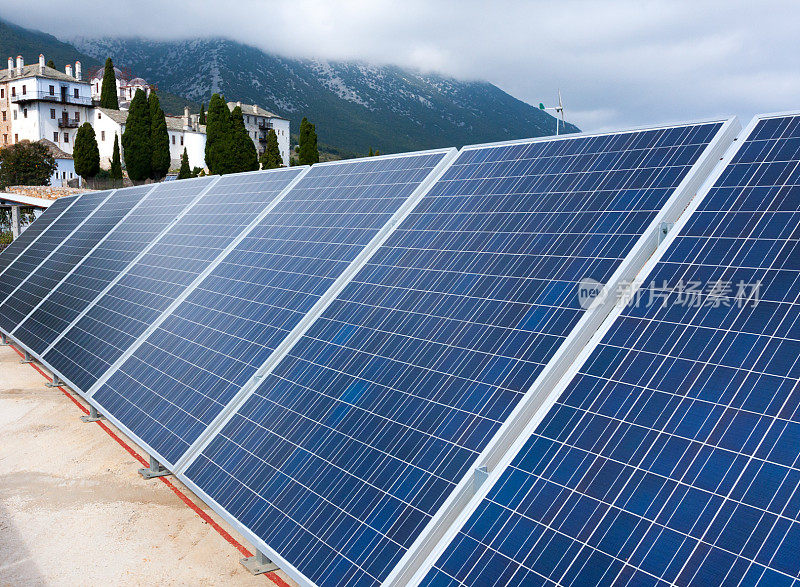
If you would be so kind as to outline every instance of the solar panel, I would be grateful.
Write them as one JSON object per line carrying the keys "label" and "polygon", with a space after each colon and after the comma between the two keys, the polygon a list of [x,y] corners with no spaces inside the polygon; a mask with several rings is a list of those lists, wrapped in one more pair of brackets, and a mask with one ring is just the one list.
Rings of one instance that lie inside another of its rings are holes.
{"label": "solar panel", "polygon": [[555,405],[530,424],[485,497],[479,494],[472,513],[424,581],[429,585],[543,584],[714,585],[797,585],[800,573],[800,367],[798,226],[800,222],[800,115],[757,117],[712,186],[647,276],[634,302],[618,309],[577,374],[554,391]]}
{"label": "solar panel", "polygon": [[0,254],[0,274],[33,242],[77,199],[77,196],[70,196],[57,199],[25,230],[10,244]]}
{"label": "solar panel", "polygon": [[144,200],[74,269],[12,333],[13,337],[37,355],[41,355],[55,340],[124,270],[135,258],[143,252],[172,221],[196,199],[197,193],[194,189],[177,192],[162,188],[163,184],[130,187],[120,190]]}
{"label": "solar panel", "polygon": [[83,194],[67,209],[32,243],[6,269],[0,277],[0,300],[5,300],[31,273],[35,272],[42,262],[78,228],[109,196],[112,192],[104,191]]}
{"label": "solar panel", "polygon": [[314,166],[134,352],[91,397],[105,412],[114,416],[159,458],[171,467],[318,301],[451,150],[355,160]]}
{"label": "solar panel", "polygon": [[[173,225],[156,242],[103,296],[99,298],[76,324],[46,352],[44,359],[71,385],[87,394],[92,386],[136,340],[192,283],[258,215],[303,169],[298,168],[216,178],[170,182],[161,189],[206,191],[198,201]],[[252,181],[253,175],[263,179],[258,192],[242,191],[241,186]]]}
{"label": "solar panel", "polygon": [[479,455],[583,315],[578,294],[580,281],[588,277],[605,284],[679,187],[689,181],[690,170],[699,160],[710,161],[706,147],[718,136],[723,123],[704,123],[630,132],[516,142],[465,149],[392,235],[244,402],[184,472],[189,484],[300,581],[342,585],[373,585],[385,580],[471,469]]}
{"label": "solar panel", "polygon": [[141,195],[137,192],[129,190],[119,190],[112,193],[82,225],[48,257],[34,273],[29,275],[17,288],[12,295],[0,304],[0,329],[10,333],[19,325],[36,305],[59,283],[108,232],[112,230],[141,199]]}

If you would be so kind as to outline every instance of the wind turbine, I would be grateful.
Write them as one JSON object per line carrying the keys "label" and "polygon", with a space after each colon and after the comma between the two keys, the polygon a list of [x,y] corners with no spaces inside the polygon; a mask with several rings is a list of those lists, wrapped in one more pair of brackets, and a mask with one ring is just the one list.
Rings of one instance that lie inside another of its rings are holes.
{"label": "wind turbine", "polygon": [[543,103],[540,103],[539,108],[542,110],[550,110],[555,111],[556,115],[556,136],[560,135],[559,134],[559,130],[558,117],[560,113],[562,125],[565,129],[565,124],[564,111],[562,99],[560,89],[558,89],[558,105],[553,107],[545,107]]}

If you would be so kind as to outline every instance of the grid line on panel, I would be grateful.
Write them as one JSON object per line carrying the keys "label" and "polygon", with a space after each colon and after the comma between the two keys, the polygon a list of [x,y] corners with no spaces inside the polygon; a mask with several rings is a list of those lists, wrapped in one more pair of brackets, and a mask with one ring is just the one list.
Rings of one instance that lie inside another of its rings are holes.
{"label": "grid line on panel", "polygon": [[[8,266],[0,279],[0,299],[7,301],[20,285],[36,272],[47,259],[58,250],[85,221],[94,214],[97,209],[109,196],[113,192],[106,191],[83,194],[48,227],[13,263]],[[3,326],[8,331],[12,331],[16,323]]]}
{"label": "grid line on panel", "polygon": [[[534,571],[557,583],[574,583],[600,577],[607,583],[628,584],[654,577],[663,583],[797,585],[800,575],[800,448],[800,398],[798,276],[797,206],[800,201],[800,117],[786,116],[758,120],[704,199],[647,278],[655,283],[668,283],[666,304],[627,306],[428,575],[426,584],[482,584],[488,580],[522,581]],[[758,283],[758,297],[749,292],[745,302],[701,290],[694,305],[681,304],[678,283],[694,281]]]}
{"label": "grid line on panel", "polygon": [[0,277],[10,264],[11,264],[57,219],[73,202],[77,200],[77,196],[67,196],[58,199],[54,202],[27,228],[11,243],[0,252]]}
{"label": "grid line on panel", "polygon": [[58,248],[39,268],[34,274],[29,276],[17,289],[12,296],[0,304],[0,328],[14,330],[27,316],[61,281],[131,210],[141,199],[140,193],[127,190],[117,190],[64,242]]}
{"label": "grid line on panel", "polygon": [[169,462],[176,462],[241,389],[278,346],[438,164],[447,152],[440,152],[345,162],[311,168],[300,180],[143,343],[94,395],[95,400],[113,406],[119,418]]}
{"label": "grid line on panel", "polygon": [[578,284],[587,276],[605,283],[720,129],[721,122],[563,140],[529,142],[464,150],[418,204],[186,470],[187,477],[245,527],[312,581],[347,585],[374,584],[383,581],[459,481],[584,312],[577,297]]}

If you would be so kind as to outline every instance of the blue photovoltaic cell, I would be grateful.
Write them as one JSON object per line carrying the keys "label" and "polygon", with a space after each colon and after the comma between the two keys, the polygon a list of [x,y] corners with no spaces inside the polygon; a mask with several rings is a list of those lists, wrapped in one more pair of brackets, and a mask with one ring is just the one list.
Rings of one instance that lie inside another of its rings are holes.
{"label": "blue photovoltaic cell", "polygon": [[721,127],[721,122],[624,133],[517,143],[464,150],[413,211],[186,470],[188,478],[313,582],[332,585],[374,585],[384,580],[458,482],[580,318],[578,283],[586,277],[605,283]]}
{"label": "blue photovoltaic cell", "polygon": [[155,449],[167,463],[174,463],[270,355],[276,347],[444,157],[444,151],[403,157],[365,159],[313,167],[257,226],[93,395],[95,400]]}
{"label": "blue photovoltaic cell", "polygon": [[58,248],[15,292],[0,305],[0,329],[10,332],[21,322],[39,302],[53,290],[58,284],[108,232],[113,229],[141,198],[139,194],[130,190],[120,190],[115,192],[97,209],[93,215],[64,242]]}
{"label": "blue photovoltaic cell", "polygon": [[428,575],[427,585],[617,584],[626,585],[798,585],[800,581],[800,330],[800,210],[800,116],[762,119],[646,280],[641,303],[627,307]]}
{"label": "blue photovoltaic cell", "polygon": [[185,190],[178,193],[159,184],[132,187],[121,190],[134,197],[147,199],[109,234],[108,238],[83,261],[47,298],[37,309],[13,331],[14,338],[31,350],[41,355],[47,348],[125,268],[140,253],[198,196],[196,190]]}
{"label": "blue photovoltaic cell", "polygon": [[[111,192],[105,191],[84,194],[62,214],[12,263],[0,277],[0,300],[6,300],[16,287],[20,285],[60,244],[64,242],[73,230],[91,214],[95,211]],[[9,331],[17,324],[13,324],[11,328],[3,330]]]}
{"label": "blue photovoltaic cell", "polygon": [[70,196],[57,199],[27,228],[10,244],[0,254],[0,273],[14,261],[41,233],[45,231],[72,202],[77,199],[77,196]]}
{"label": "blue photovoltaic cell", "polygon": [[[290,182],[301,170],[286,169],[249,175],[234,175],[221,178],[132,266],[46,354],[45,358],[51,365],[85,393],[147,328],[222,252]],[[162,188],[181,191],[192,188],[197,194],[213,180],[209,178],[201,183],[195,180],[186,185],[187,180],[172,182]],[[259,192],[249,192],[241,187],[253,182],[255,175],[263,180]]]}

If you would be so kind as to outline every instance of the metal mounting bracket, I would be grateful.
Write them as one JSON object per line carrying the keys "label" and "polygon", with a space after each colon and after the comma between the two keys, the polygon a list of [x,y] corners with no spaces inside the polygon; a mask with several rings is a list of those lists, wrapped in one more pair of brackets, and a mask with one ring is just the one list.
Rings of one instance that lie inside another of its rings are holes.
{"label": "metal mounting bracket", "polygon": [[477,493],[480,488],[487,479],[489,475],[488,470],[486,466],[481,466],[474,469],[473,488],[473,493]]}
{"label": "metal mounting bracket", "polygon": [[256,549],[253,556],[241,559],[240,562],[251,574],[255,575],[262,574],[278,570],[280,568],[272,562],[267,556],[260,551]]}
{"label": "metal mounting bracket", "polygon": [[150,464],[149,468],[143,468],[138,470],[139,474],[145,479],[149,479],[169,475],[173,473],[167,469],[152,456],[149,456]]}
{"label": "metal mounting bracket", "polygon": [[4,333],[0,333],[0,346],[9,346],[10,344],[8,336]]}
{"label": "metal mounting bracket", "polygon": [[58,388],[66,384],[60,378],[57,374],[53,373],[51,381],[45,383],[45,386],[51,388]]}
{"label": "metal mounting bracket", "polygon": [[85,415],[80,418],[82,421],[87,423],[94,422],[101,420],[106,418],[101,414],[100,414],[96,407],[90,404],[90,410],[89,414]]}
{"label": "metal mounting bracket", "polygon": [[660,245],[665,239],[667,235],[674,226],[674,222],[662,222],[659,227],[658,236],[658,244]]}
{"label": "metal mounting bracket", "polygon": [[19,362],[22,364],[30,364],[34,362],[34,359],[27,350],[25,351],[24,352],[24,358]]}

